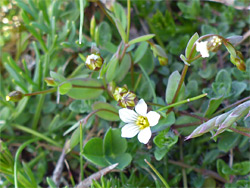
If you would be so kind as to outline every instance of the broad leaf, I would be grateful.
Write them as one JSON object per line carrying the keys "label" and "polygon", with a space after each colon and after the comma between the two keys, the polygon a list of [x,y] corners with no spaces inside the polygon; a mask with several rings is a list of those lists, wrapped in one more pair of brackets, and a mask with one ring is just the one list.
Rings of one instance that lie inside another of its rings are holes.
{"label": "broad leaf", "polygon": [[[103,119],[110,121],[119,121],[120,119],[118,114],[118,110],[113,106],[110,104],[103,102],[95,102],[92,106],[92,108],[93,110],[104,109],[103,111],[100,111],[96,113],[96,115]],[[105,110],[107,111],[104,111]]]}

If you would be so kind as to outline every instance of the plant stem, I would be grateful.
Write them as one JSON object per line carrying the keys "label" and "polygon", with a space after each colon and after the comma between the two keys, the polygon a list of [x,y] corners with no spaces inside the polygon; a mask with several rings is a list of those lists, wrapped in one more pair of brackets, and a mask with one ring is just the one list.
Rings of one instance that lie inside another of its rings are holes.
{"label": "plant stem", "polygon": [[129,40],[130,28],[131,14],[131,4],[130,0],[127,0],[127,33],[126,44]]}
{"label": "plant stem", "polygon": [[26,94],[23,95],[25,96],[32,96],[41,94],[45,94],[49,93],[56,92],[57,88],[52,88],[47,90],[35,92]]}
{"label": "plant stem", "polygon": [[142,74],[139,74],[138,78],[133,89],[133,90],[135,93],[137,89],[141,80],[142,76]]}
{"label": "plant stem", "polygon": [[[184,81],[184,79],[185,77],[189,66],[185,64],[184,68],[181,75],[181,78],[178,85],[177,89],[173,98],[172,102],[173,104],[176,100],[180,90]],[[171,112],[173,108],[171,108],[165,113],[167,114]]]}
{"label": "plant stem", "polygon": [[250,100],[250,96],[248,97],[247,97],[232,104],[220,110],[214,114],[213,115],[212,117],[214,117],[223,112],[229,109],[242,103],[248,100]]}
{"label": "plant stem", "polygon": [[154,167],[153,165],[149,163],[145,158],[144,160],[150,167],[152,169],[162,182],[166,188],[170,188],[168,184],[161,175]]}
{"label": "plant stem", "polygon": [[18,149],[15,156],[14,167],[14,176],[15,188],[18,188],[17,173],[18,172],[17,169],[17,164],[19,160],[18,159],[23,149],[28,145],[33,142],[37,141],[38,139],[39,138],[35,138],[30,140],[29,140],[22,144]]}
{"label": "plant stem", "polygon": [[134,62],[131,54],[129,51],[129,55],[131,60],[131,82],[133,89],[134,87]]}
{"label": "plant stem", "polygon": [[82,181],[84,177],[83,174],[83,156],[82,158],[83,150],[83,131],[82,133],[83,129],[81,121],[79,126],[80,132],[80,156],[79,154],[80,160],[80,181]]}
{"label": "plant stem", "polygon": [[198,96],[184,100],[178,102],[164,107],[157,110],[158,111],[162,111],[167,109],[172,108],[179,105],[184,104],[188,102],[189,102],[200,99],[201,98],[207,96],[207,93],[203,94],[202,94]]}
{"label": "plant stem", "polygon": [[126,51],[129,46],[129,44],[124,44],[124,46],[121,56],[119,58],[120,63],[125,55]]}
{"label": "plant stem", "polygon": [[[183,187],[186,188],[188,188],[187,180],[187,176],[186,173],[185,168],[182,168],[183,183]],[[183,163],[183,142],[181,138],[180,143],[180,158]]]}
{"label": "plant stem", "polygon": [[79,44],[81,44],[82,38],[82,31],[83,23],[84,15],[84,11],[83,0],[79,0],[80,6],[80,24],[79,28],[80,26],[79,31]]}
{"label": "plant stem", "polygon": [[214,172],[209,170],[196,168],[190,165],[186,164],[182,162],[172,160],[168,160],[169,163],[172,164],[182,167],[190,169],[192,169],[197,172],[202,174],[205,175],[212,177],[215,179],[216,179],[224,183],[228,183],[226,182],[228,181],[223,178],[218,174]]}
{"label": "plant stem", "polygon": [[244,136],[246,136],[250,138],[250,134],[243,132],[234,128],[230,127],[229,129],[233,131],[234,132],[238,133]]}

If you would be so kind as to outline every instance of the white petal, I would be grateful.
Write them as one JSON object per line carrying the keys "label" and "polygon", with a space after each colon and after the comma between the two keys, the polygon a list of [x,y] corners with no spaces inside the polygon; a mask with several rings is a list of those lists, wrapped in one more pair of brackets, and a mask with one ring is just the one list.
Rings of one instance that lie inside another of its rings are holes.
{"label": "white petal", "polygon": [[138,136],[138,140],[142,143],[147,144],[149,140],[150,139],[152,134],[150,128],[151,127],[148,127],[144,129],[139,132]]}
{"label": "white petal", "polygon": [[121,136],[127,138],[131,138],[135,136],[139,131],[140,130],[138,126],[134,124],[127,124],[122,128],[121,132],[122,132]]}
{"label": "white petal", "polygon": [[138,114],[142,116],[146,116],[147,110],[147,105],[143,99],[140,99],[136,106],[135,105],[135,110]]}
{"label": "white petal", "polygon": [[126,123],[132,123],[136,121],[138,116],[135,111],[125,108],[123,108],[119,110],[119,115],[121,120]]}
{"label": "white petal", "polygon": [[209,57],[209,54],[207,46],[208,41],[204,41],[206,42],[196,42],[196,51],[200,52],[201,56],[204,58],[205,57]]}
{"label": "white petal", "polygon": [[149,114],[148,112],[146,116],[148,120],[150,126],[154,126],[158,123],[160,118],[160,114],[154,111],[150,111]]}

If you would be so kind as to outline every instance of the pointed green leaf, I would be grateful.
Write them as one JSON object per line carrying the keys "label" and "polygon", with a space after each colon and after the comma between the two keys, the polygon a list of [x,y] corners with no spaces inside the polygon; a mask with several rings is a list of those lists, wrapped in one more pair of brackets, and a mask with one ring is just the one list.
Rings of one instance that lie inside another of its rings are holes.
{"label": "pointed green leaf", "polygon": [[[186,58],[189,58],[189,57],[191,53],[192,48],[194,44],[197,40],[198,38],[199,40],[199,36],[198,33],[195,33],[190,39],[185,50],[185,54]],[[194,49],[194,53],[193,54],[190,58],[191,60],[193,58],[196,53],[196,49]]]}
{"label": "pointed green leaf", "polygon": [[141,36],[130,41],[129,40],[129,45],[130,45],[141,42],[149,40],[155,36],[155,34],[150,34],[142,36]]}

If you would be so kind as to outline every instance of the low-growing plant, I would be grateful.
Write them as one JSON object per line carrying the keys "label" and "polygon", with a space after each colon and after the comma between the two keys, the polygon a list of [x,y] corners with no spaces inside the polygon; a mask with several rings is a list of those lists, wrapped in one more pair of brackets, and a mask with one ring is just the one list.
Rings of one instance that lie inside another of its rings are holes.
{"label": "low-growing plant", "polygon": [[1,2],[3,23],[0,41],[2,64],[1,62],[0,129],[1,133],[0,148],[1,186],[31,187],[115,187],[249,187],[250,177],[249,147],[250,127],[250,99],[249,95],[250,67],[248,44],[249,33],[246,2],[240,0],[232,4],[194,0],[185,2],[169,1],[111,1],[85,0],[65,1],[57,0],[51,1],[21,0]]}

